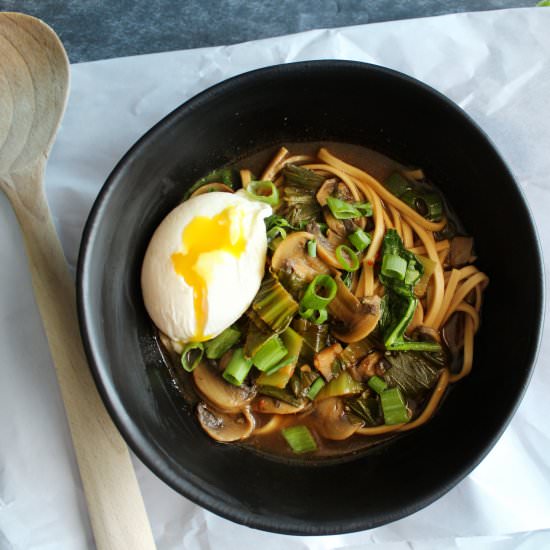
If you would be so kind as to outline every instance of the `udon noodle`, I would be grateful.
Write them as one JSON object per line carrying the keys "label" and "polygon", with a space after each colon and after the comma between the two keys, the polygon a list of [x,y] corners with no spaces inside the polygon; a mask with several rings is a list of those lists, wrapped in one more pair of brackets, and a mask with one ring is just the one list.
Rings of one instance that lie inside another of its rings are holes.
{"label": "udon noodle", "polygon": [[[264,281],[252,306],[233,328],[232,345],[217,359],[195,361],[197,368],[190,374],[179,372],[178,377],[191,392],[202,428],[217,441],[242,441],[274,453],[343,454],[398,433],[418,428],[432,417],[450,386],[472,372],[475,334],[479,329],[483,293],[489,278],[475,266],[473,240],[460,230],[446,203],[421,169],[409,169],[394,163],[395,170],[384,182],[322,146],[313,154],[279,148],[256,178],[251,167],[241,166],[236,185],[212,176],[193,192],[244,187],[256,199],[270,201],[275,214],[265,221],[269,247]],[[239,354],[253,364],[241,384],[225,375]],[[165,341],[182,355],[197,352],[197,345],[191,350]]]}

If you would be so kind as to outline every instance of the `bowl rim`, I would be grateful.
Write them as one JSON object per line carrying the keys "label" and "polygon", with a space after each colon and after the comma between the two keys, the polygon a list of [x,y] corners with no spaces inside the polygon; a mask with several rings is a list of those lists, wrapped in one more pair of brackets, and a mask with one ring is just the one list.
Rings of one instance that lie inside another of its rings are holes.
{"label": "bowl rim", "polygon": [[[94,201],[82,233],[76,272],[77,310],[82,340],[93,377],[103,402],[113,421],[128,445],[138,458],[158,477],[170,487],[196,504],[224,518],[243,525],[270,532],[291,535],[330,535],[350,533],[385,525],[418,511],[439,499],[469,474],[488,454],[500,438],[515,414],[524,396],[531,379],[540,349],[543,331],[546,293],[541,242],[525,195],[499,151],[483,129],[462,109],[447,96],[416,78],[386,67],[364,62],[333,59],[277,64],[245,72],[224,80],[209,87],[182,103],[144,133],[126,152],[111,171]],[[528,227],[536,247],[536,253],[532,267],[537,271],[538,290],[541,297],[536,316],[537,331],[525,362],[528,368],[523,385],[519,388],[516,401],[504,418],[499,429],[486,443],[481,453],[454,470],[454,474],[427,497],[415,500],[412,504],[387,514],[383,520],[367,520],[329,525],[295,520],[283,524],[250,510],[245,511],[225,506],[187,479],[174,475],[159,458],[158,452],[128,416],[114,386],[99,361],[92,319],[88,315],[88,300],[90,251],[96,236],[100,218],[126,165],[141,154],[157,136],[165,131],[165,127],[178,122],[179,118],[214,97],[261,76],[305,70],[320,70],[345,67],[384,74],[414,85],[441,102],[465,120],[495,154],[504,172],[515,186],[521,199],[519,207],[525,210]]]}

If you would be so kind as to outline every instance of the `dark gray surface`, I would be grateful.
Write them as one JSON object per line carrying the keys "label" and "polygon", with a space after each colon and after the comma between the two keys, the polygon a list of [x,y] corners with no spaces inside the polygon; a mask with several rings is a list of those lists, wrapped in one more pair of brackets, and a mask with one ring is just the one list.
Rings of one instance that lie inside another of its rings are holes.
{"label": "dark gray surface", "polygon": [[57,32],[63,41],[72,62],[78,62],[163,51],[229,44],[320,28],[334,27],[461,12],[533,6],[537,0],[402,0],[397,2],[389,0],[226,0],[155,0],[134,2],[130,0],[103,2],[96,0],[0,0],[0,11],[19,11],[41,18]]}

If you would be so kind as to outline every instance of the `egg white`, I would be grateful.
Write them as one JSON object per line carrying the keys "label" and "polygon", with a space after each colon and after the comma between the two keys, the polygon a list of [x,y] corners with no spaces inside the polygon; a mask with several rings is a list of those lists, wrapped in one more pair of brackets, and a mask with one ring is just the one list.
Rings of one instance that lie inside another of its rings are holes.
{"label": "egg white", "polygon": [[197,323],[194,306],[193,289],[174,269],[172,255],[183,250],[182,235],[184,230],[195,217],[200,216],[211,218],[229,207],[236,207],[241,213],[243,233],[246,240],[245,250],[238,258],[223,250],[212,251],[201,255],[196,264],[199,271],[205,275],[207,287],[207,316],[203,334],[208,337],[214,337],[234,322],[247,310],[258,290],[264,274],[267,245],[264,218],[272,213],[271,207],[264,203],[248,199],[244,191],[233,194],[221,192],[206,193],[189,199],[170,212],[157,228],[148,246],[142,267],[141,284],[145,307],[156,326],[172,340],[183,342],[195,341],[197,333]]}

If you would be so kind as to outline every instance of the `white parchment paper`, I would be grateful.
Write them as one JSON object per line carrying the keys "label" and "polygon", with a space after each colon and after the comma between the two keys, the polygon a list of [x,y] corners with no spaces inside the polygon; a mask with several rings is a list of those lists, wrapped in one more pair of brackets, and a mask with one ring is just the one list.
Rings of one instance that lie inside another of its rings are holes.
{"label": "white parchment paper", "polygon": [[[68,109],[48,165],[47,193],[68,261],[74,269],[82,227],[96,195],[115,163],[142,133],[186,99],[216,82],[248,70],[277,63],[326,58],[351,59],[383,65],[414,76],[443,92],[471,114],[494,141],[523,188],[536,221],[546,255],[550,257],[550,8],[527,9],[456,15],[311,32],[233,46],[156,54],[72,66],[72,88]],[[356,549],[374,546],[390,550],[442,548],[535,549],[550,547],[550,342],[547,328],[533,379],[515,418],[493,451],[464,481],[437,502],[406,519],[369,531],[342,536],[305,538],[271,535],[233,524],[199,508],[164,485],[136,459],[135,465],[157,542],[160,550],[183,549]],[[6,198],[0,195],[0,550],[15,549],[64,550],[89,549],[94,547],[68,429],[46,341],[34,299],[21,234]]]}

